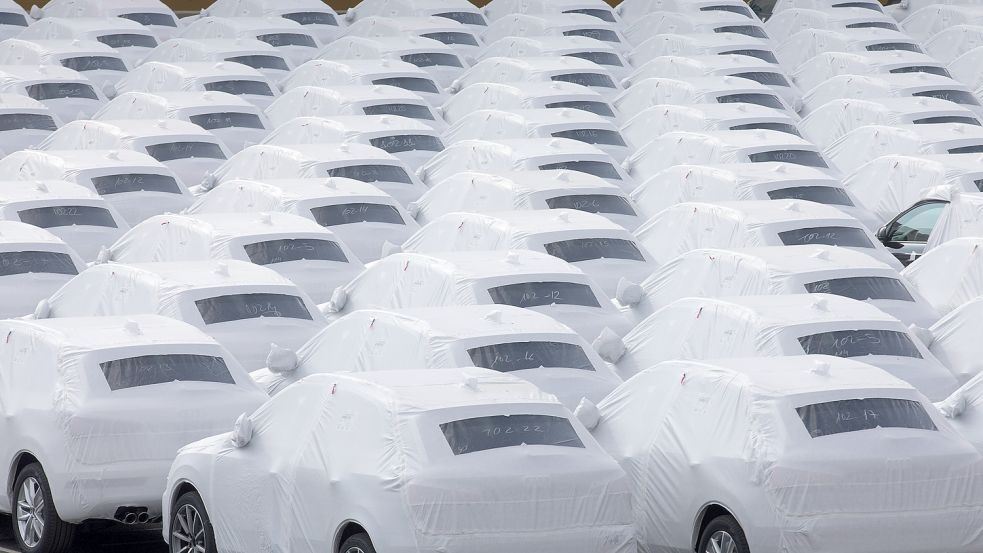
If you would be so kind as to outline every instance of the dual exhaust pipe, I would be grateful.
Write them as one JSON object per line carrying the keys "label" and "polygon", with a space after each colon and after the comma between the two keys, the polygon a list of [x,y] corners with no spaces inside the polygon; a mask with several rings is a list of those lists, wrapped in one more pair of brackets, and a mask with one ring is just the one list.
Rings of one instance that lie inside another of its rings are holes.
{"label": "dual exhaust pipe", "polygon": [[114,519],[126,525],[145,524],[151,523],[152,521],[146,507],[121,507],[117,509]]}

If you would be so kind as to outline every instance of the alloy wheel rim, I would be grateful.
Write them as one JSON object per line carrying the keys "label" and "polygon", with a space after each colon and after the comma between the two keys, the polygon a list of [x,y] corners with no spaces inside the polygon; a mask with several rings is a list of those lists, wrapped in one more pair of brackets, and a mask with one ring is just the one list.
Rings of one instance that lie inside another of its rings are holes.
{"label": "alloy wheel rim", "polygon": [[736,553],[737,550],[737,546],[731,535],[725,531],[718,531],[711,535],[704,553]]}
{"label": "alloy wheel rim", "polygon": [[183,505],[178,509],[172,522],[171,538],[171,553],[207,553],[205,541],[205,531],[202,517],[195,507],[191,505]]}
{"label": "alloy wheel rim", "polygon": [[45,503],[40,484],[35,477],[27,477],[18,491],[16,514],[19,535],[24,545],[31,548],[36,547],[42,539],[45,521],[44,516],[44,509]]}
{"label": "alloy wheel rim", "polygon": [[364,553],[363,549],[357,546],[352,546],[347,549],[345,553]]}

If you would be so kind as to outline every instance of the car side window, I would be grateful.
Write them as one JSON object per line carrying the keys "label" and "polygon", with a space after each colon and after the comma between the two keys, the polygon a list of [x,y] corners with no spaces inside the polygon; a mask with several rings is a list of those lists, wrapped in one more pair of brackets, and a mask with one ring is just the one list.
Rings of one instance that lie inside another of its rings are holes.
{"label": "car side window", "polygon": [[928,202],[914,206],[899,216],[892,225],[889,234],[890,241],[897,242],[927,242],[930,234],[947,203],[943,202]]}

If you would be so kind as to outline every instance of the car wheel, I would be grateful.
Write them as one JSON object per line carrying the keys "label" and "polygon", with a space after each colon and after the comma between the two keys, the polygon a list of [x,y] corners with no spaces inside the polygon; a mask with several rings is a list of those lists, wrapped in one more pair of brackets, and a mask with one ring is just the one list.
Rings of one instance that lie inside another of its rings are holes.
{"label": "car wheel", "polygon": [[197,492],[192,491],[185,493],[179,497],[172,510],[170,520],[169,536],[170,553],[218,553],[213,528],[201,498]]}
{"label": "car wheel", "polygon": [[358,533],[346,539],[342,544],[340,549],[340,553],[376,553],[368,534],[364,533]]}
{"label": "car wheel", "polygon": [[738,522],[731,515],[722,515],[713,519],[702,532],[698,548],[698,553],[750,553],[746,537]]}
{"label": "car wheel", "polygon": [[40,464],[33,463],[21,470],[15,481],[12,523],[14,537],[20,549],[25,553],[67,553],[71,548],[75,536],[76,526],[62,521],[57,514],[46,476]]}

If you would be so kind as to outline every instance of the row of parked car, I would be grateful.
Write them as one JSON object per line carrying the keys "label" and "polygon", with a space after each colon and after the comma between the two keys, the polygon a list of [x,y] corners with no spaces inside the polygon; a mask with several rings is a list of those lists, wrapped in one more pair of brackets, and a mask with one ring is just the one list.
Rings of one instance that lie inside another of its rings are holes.
{"label": "row of parked car", "polygon": [[911,1],[884,8],[876,1],[778,0],[766,23],[742,0],[626,0],[614,9],[600,0],[495,0],[480,9],[463,0],[365,0],[343,15],[317,0],[219,0],[199,14],[179,19],[158,0],[54,0],[27,13],[9,2],[0,17],[0,208],[0,408],[0,460],[10,467],[0,498],[25,553],[69,552],[78,526],[91,521],[161,525],[172,552],[481,552],[510,548],[552,552],[976,552],[983,550],[983,368],[976,321],[983,311],[982,116],[983,7]]}

